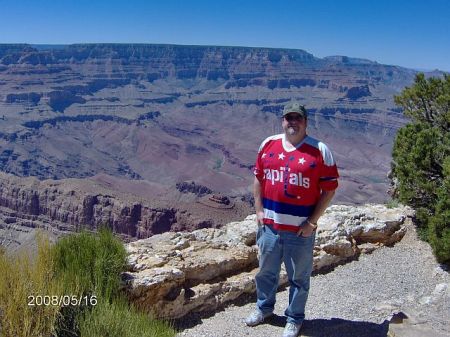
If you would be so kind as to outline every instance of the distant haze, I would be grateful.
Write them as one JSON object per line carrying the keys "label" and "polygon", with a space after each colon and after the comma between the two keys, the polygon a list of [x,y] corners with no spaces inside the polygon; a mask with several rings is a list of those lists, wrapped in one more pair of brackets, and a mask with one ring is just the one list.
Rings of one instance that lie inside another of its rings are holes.
{"label": "distant haze", "polygon": [[49,0],[30,2],[7,0],[2,2],[2,11],[0,23],[1,43],[60,44],[83,43],[161,43],[191,45],[211,45],[288,48],[307,50],[317,57],[340,55],[369,59],[384,64],[396,65],[416,69],[437,69],[450,72],[450,2],[443,0],[358,1],[354,0],[340,1],[327,0],[315,1],[240,1],[234,0],[209,2],[205,0],[189,1],[112,1],[101,0],[92,2],[87,0],[54,2]]}

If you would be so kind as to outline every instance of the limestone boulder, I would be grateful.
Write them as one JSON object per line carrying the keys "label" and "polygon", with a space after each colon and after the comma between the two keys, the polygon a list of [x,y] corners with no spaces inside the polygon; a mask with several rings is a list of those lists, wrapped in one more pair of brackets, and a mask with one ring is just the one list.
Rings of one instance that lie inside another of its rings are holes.
{"label": "limestone boulder", "polygon": [[[257,257],[256,234],[257,228],[255,214],[242,221],[229,223],[220,228],[199,229],[189,233],[165,233],[127,244],[127,250],[129,254],[129,270],[124,276],[128,296],[139,307],[160,317],[169,318],[179,318],[193,312],[211,311],[241,296],[255,291],[254,277],[257,271],[258,262]],[[356,258],[362,253],[368,253],[383,245],[391,245],[400,240],[406,232],[405,222],[412,214],[411,210],[405,207],[389,208],[383,205],[366,205],[357,207],[339,205],[329,207],[319,221],[314,252],[314,272],[328,271],[338,265]],[[280,286],[288,284],[284,269],[280,278]]]}

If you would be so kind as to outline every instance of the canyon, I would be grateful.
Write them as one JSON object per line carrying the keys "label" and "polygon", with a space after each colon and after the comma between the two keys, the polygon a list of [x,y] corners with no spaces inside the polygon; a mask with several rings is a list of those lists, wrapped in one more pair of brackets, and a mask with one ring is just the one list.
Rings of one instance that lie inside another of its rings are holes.
{"label": "canyon", "polygon": [[392,97],[412,82],[417,71],[344,56],[318,58],[303,50],[237,47],[125,44],[88,44],[53,46],[1,44],[0,49],[0,168],[1,174],[0,230],[9,234],[2,237],[13,246],[21,246],[19,238],[30,228],[49,227],[62,232],[83,229],[93,230],[104,224],[128,239],[143,238],[165,231],[191,230],[206,227],[219,227],[230,221],[238,221],[252,212],[252,169],[259,144],[269,135],[281,132],[279,113],[289,100],[298,100],[308,108],[308,134],[326,142],[333,152],[340,171],[340,187],[334,200],[338,204],[356,204],[385,202],[388,198],[390,155],[395,133],[406,121]]}

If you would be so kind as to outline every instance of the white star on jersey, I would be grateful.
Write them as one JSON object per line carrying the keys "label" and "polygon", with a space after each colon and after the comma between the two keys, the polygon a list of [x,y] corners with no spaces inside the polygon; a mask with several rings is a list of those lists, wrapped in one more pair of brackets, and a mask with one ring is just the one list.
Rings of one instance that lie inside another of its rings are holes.
{"label": "white star on jersey", "polygon": [[282,153],[278,155],[278,159],[284,160],[285,157],[284,153]]}
{"label": "white star on jersey", "polygon": [[266,153],[263,153],[262,157],[260,158],[265,158],[266,157]]}
{"label": "white star on jersey", "polygon": [[306,161],[303,157],[299,159],[298,163],[303,165]]}

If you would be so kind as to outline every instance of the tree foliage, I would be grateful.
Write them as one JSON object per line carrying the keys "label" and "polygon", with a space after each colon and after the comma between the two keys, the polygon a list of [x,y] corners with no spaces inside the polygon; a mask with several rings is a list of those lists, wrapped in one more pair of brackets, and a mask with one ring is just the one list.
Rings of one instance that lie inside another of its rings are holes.
{"label": "tree foliage", "polygon": [[412,119],[413,123],[424,123],[440,129],[445,132],[450,132],[450,76],[445,74],[443,78],[428,78],[427,80],[422,72],[416,76],[414,85],[404,89],[400,96],[394,96],[395,103],[404,109],[404,114]]}
{"label": "tree foliage", "polygon": [[410,122],[398,131],[394,144],[393,153],[392,173],[396,184],[395,196],[401,201],[415,208],[419,226],[423,237],[431,244],[438,261],[450,264],[450,75],[445,75],[441,78],[425,78],[424,74],[417,74],[413,86],[405,88],[400,95],[394,97],[396,104],[403,108],[404,114],[410,118]]}

